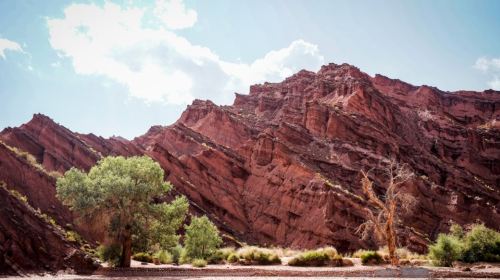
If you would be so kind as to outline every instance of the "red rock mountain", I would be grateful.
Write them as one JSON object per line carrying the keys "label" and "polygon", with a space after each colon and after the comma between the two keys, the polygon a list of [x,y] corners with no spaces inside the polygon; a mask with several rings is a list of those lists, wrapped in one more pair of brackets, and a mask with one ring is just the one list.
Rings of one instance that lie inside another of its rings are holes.
{"label": "red rock mountain", "polygon": [[[315,247],[329,244],[345,251],[374,245],[371,240],[361,240],[355,229],[365,220],[364,210],[368,206],[360,187],[360,171],[373,169],[372,176],[378,191],[382,192],[384,178],[379,168],[390,159],[407,164],[417,176],[407,187],[419,200],[412,214],[403,217],[400,243],[419,251],[425,250],[425,245],[440,232],[446,231],[451,221],[463,224],[479,221],[499,230],[500,186],[500,92],[490,90],[482,92],[445,92],[430,86],[415,86],[379,75],[372,77],[349,65],[328,64],[317,73],[301,71],[280,83],[268,83],[252,86],[248,95],[237,94],[233,106],[218,106],[209,101],[195,100],[184,112],[177,122],[169,126],[154,126],[145,134],[131,141],[120,138],[105,139],[97,136],[74,133],[42,115],[35,115],[31,121],[17,128],[8,128],[0,133],[0,139],[8,145],[32,154],[45,170],[62,172],[73,166],[87,170],[102,156],[147,154],[159,162],[178,192],[188,196],[194,211],[207,214],[226,232],[243,241],[261,244],[298,247]],[[0,179],[19,189],[35,204],[37,187],[47,184],[38,194],[59,209],[60,205],[54,200],[54,180],[37,179],[33,170],[21,176],[16,170],[25,171],[3,155],[0,159]],[[64,217],[65,211],[53,210]]]}

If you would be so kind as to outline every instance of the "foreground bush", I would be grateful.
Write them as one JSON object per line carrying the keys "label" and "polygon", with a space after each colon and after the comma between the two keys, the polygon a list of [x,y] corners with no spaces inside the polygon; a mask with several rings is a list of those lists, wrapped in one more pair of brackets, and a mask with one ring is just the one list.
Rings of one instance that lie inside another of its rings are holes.
{"label": "foreground bush", "polygon": [[465,236],[463,242],[464,244],[462,249],[462,253],[461,260],[472,263],[473,262],[500,262],[500,232],[488,228],[483,225],[475,225]]}
{"label": "foreground bush", "polygon": [[153,255],[153,260],[156,264],[156,260],[161,264],[168,264],[173,263],[173,258],[171,254],[168,251],[164,250],[160,250]]}
{"label": "foreground bush", "polygon": [[198,267],[205,267],[207,265],[207,261],[203,259],[194,259],[191,264],[193,265],[191,266]]}
{"label": "foreground bush", "polygon": [[219,232],[217,228],[205,215],[201,217],[193,217],[189,226],[186,227],[185,241],[185,245],[186,253],[189,258],[196,259],[206,259],[215,253],[217,249],[222,242]]}
{"label": "foreground bush", "polygon": [[121,245],[117,244],[112,244],[110,245],[102,245],[97,248],[97,254],[100,260],[107,262],[111,266],[115,266],[119,264],[121,255],[122,249]]}
{"label": "foreground bush", "polygon": [[465,234],[462,228],[453,224],[450,234],[439,234],[436,242],[429,247],[429,257],[432,261],[434,265],[441,266],[451,266],[454,261],[462,261],[471,263],[484,261],[487,262],[500,262],[500,233],[494,230],[487,228],[483,225],[475,225],[467,232]]}
{"label": "foreground bush", "polygon": [[180,258],[183,251],[184,250],[182,246],[178,244],[174,247],[173,247],[169,250],[172,257],[172,261],[173,263],[178,265],[180,262]]}
{"label": "foreground bush", "polygon": [[342,257],[336,253],[338,252],[333,248],[330,247],[328,248],[308,251],[301,253],[289,260],[288,265],[293,266],[327,266],[325,265],[343,266]]}
{"label": "foreground bush", "polygon": [[140,262],[153,263],[153,257],[148,253],[142,252],[141,252],[134,254],[132,257],[132,259]]}
{"label": "foreground bush", "polygon": [[234,248],[228,247],[230,248],[223,248],[219,249],[209,257],[208,258],[207,260],[209,264],[221,264],[226,262],[227,261],[228,261],[229,256],[235,254],[235,252],[236,252]]}
{"label": "foreground bush", "polygon": [[429,247],[429,257],[434,265],[439,266],[451,266],[453,262],[461,258],[461,241],[455,237],[450,235],[443,234],[439,234],[436,243],[430,246]]}
{"label": "foreground bush", "polygon": [[360,254],[360,258],[363,265],[373,265],[385,263],[383,258],[378,252],[374,251],[364,251],[364,252]]}
{"label": "foreground bush", "polygon": [[271,250],[262,248],[254,247],[245,247],[240,249],[235,253],[228,255],[228,262],[233,263],[238,263],[246,265],[264,265],[281,264],[281,260],[277,254]]}

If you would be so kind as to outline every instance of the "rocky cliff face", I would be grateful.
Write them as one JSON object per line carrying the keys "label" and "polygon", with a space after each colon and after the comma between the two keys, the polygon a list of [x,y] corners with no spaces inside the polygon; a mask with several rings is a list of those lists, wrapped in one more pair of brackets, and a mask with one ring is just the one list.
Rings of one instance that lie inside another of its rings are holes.
{"label": "rocky cliff face", "polygon": [[444,92],[428,86],[417,87],[381,76],[371,77],[351,65],[325,65],[318,73],[302,71],[280,83],[269,83],[252,86],[248,95],[237,95],[233,106],[218,106],[209,101],[196,101],[186,109],[177,123],[167,127],[156,127],[133,141],[170,171],[169,179],[197,205],[218,219],[237,236],[250,242],[298,247],[311,247],[331,244],[342,250],[351,250],[371,244],[370,240],[361,240],[355,231],[364,220],[364,208],[368,206],[360,189],[359,171],[372,169],[378,190],[382,191],[384,178],[380,170],[384,162],[391,159],[408,164],[417,176],[407,188],[419,201],[413,213],[404,217],[405,226],[400,228],[402,244],[421,251],[430,238],[447,229],[450,221],[465,223],[480,221],[498,229],[500,187],[500,93],[492,91],[478,92]]}
{"label": "rocky cliff face", "polygon": [[[419,87],[378,75],[372,78],[351,65],[325,65],[318,73],[302,71],[280,83],[268,83],[252,86],[248,95],[237,94],[233,106],[218,106],[209,101],[194,100],[174,125],[152,127],[146,134],[131,141],[119,138],[104,139],[96,136],[73,133],[41,115],[36,115],[32,121],[18,128],[9,128],[0,133],[0,139],[9,145],[29,152],[48,170],[64,171],[73,166],[88,170],[101,156],[147,154],[159,162],[178,192],[187,196],[196,212],[206,213],[225,231],[244,241],[253,243],[297,247],[332,245],[343,251],[373,245],[373,240],[361,240],[355,229],[365,220],[364,210],[368,205],[360,189],[359,170],[370,170],[378,191],[382,194],[385,178],[380,169],[390,159],[407,164],[416,174],[415,180],[405,188],[418,198],[418,204],[412,213],[403,217],[400,243],[420,251],[438,232],[446,231],[450,221],[462,224],[480,221],[498,230],[500,195],[500,93],[495,91],[475,92],[445,92],[426,86]],[[0,171],[5,181],[11,176],[9,172]]]}
{"label": "rocky cliff face", "polygon": [[45,272],[45,271],[56,272],[60,270],[64,270],[71,269],[79,273],[87,273],[91,272],[97,268],[90,257],[80,250],[77,244],[70,242],[65,238],[64,233],[43,219],[43,217],[30,206],[17,197],[11,194],[6,187],[0,184],[0,275],[24,275],[28,273]]}

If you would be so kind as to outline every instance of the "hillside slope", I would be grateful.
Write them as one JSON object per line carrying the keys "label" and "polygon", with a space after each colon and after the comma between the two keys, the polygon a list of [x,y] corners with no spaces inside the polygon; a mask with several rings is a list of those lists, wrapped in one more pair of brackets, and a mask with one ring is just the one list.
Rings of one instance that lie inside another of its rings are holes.
{"label": "hillside slope", "polygon": [[[381,171],[389,159],[408,164],[417,176],[407,187],[418,199],[418,205],[411,214],[404,217],[404,227],[399,228],[402,237],[400,243],[419,251],[425,250],[425,245],[440,232],[446,231],[451,221],[463,224],[479,221],[498,230],[500,199],[500,92],[444,92],[429,86],[415,86],[379,75],[371,77],[350,65],[328,64],[317,73],[302,71],[280,83],[268,83],[252,86],[248,95],[237,94],[233,106],[218,106],[209,101],[194,100],[175,124],[168,126],[154,126],[145,134],[131,141],[116,137],[108,139],[72,132],[42,115],[37,115],[28,123],[17,128],[8,128],[0,133],[0,139],[9,145],[31,153],[46,170],[62,172],[73,166],[87,170],[102,156],[147,154],[159,162],[178,192],[187,196],[196,212],[208,214],[226,232],[243,241],[260,244],[299,247],[314,247],[328,244],[345,251],[374,245],[372,240],[361,240],[355,229],[364,221],[364,209],[368,207],[360,188],[360,170],[370,170],[379,192],[385,179]],[[14,175],[1,169],[0,174],[5,180]]]}

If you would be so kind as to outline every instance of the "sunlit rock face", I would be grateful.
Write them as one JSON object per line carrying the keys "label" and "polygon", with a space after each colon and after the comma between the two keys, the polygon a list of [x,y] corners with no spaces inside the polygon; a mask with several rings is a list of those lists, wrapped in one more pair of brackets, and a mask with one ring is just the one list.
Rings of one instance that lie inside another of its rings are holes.
{"label": "sunlit rock face", "polygon": [[[440,232],[447,231],[450,221],[465,224],[479,221],[499,230],[500,184],[500,92],[444,92],[429,86],[415,86],[379,75],[371,77],[353,66],[328,64],[317,73],[302,71],[280,83],[268,83],[252,86],[248,95],[237,94],[233,106],[219,106],[209,101],[195,100],[175,124],[168,126],[154,126],[145,134],[130,141],[117,137],[106,139],[97,136],[74,133],[42,115],[37,115],[28,123],[16,128],[8,128],[0,133],[0,141],[31,153],[46,170],[62,172],[73,166],[87,170],[102,156],[113,155],[128,156],[146,154],[157,160],[165,170],[166,176],[175,186],[175,192],[188,196],[194,213],[209,215],[224,232],[249,243],[309,248],[331,244],[343,252],[375,245],[372,239],[362,240],[356,230],[365,220],[365,209],[372,206],[365,201],[360,186],[360,170],[372,170],[377,191],[382,194],[385,178],[379,166],[390,158],[406,164],[416,173],[415,179],[404,187],[419,200],[413,212],[402,216],[404,226],[399,227],[401,245],[423,252],[426,244]],[[34,174],[22,175],[2,167],[14,165],[1,157],[0,180],[21,182],[30,188],[38,186]],[[48,178],[45,194],[49,202],[54,199],[55,180]]]}
{"label": "sunlit rock face", "polygon": [[329,244],[346,251],[373,244],[371,240],[361,240],[355,229],[365,220],[364,209],[368,206],[361,192],[359,171],[375,168],[373,172],[378,191],[382,193],[384,177],[377,168],[384,160],[393,159],[409,165],[416,175],[414,181],[405,187],[419,200],[412,214],[403,215],[404,227],[400,227],[401,244],[423,251],[426,243],[439,232],[446,231],[451,220],[462,224],[480,221],[498,229],[500,187],[500,93],[495,91],[475,92],[444,92],[428,86],[415,86],[378,75],[372,78],[352,65],[324,65],[318,73],[302,71],[280,83],[268,83],[252,86],[248,95],[237,94],[233,106],[218,106],[209,101],[194,100],[174,126],[156,127],[134,141],[167,170],[178,191],[188,196],[192,202],[215,218],[235,236],[249,242],[297,247],[315,247]]}

